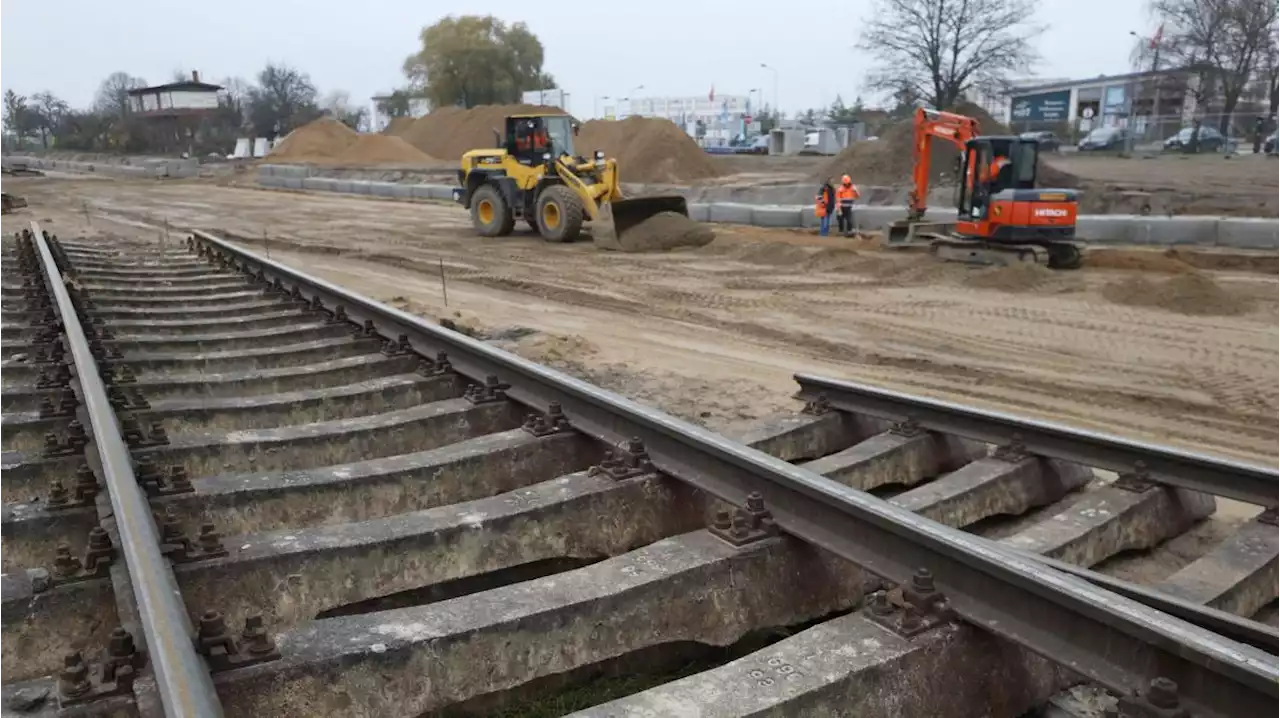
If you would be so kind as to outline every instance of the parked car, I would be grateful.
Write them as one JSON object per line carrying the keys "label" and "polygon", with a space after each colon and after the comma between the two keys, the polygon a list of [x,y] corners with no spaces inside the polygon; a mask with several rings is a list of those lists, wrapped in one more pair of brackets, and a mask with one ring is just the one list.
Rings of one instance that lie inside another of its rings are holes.
{"label": "parked car", "polygon": [[1061,142],[1052,131],[1030,131],[1021,133],[1020,137],[1023,139],[1036,141],[1041,151],[1051,152],[1055,152],[1059,149]]}
{"label": "parked car", "polygon": [[[1204,152],[1217,152],[1222,150],[1227,143],[1227,139],[1216,129],[1208,126],[1200,126],[1198,136],[1197,151]],[[1194,129],[1188,126],[1175,135],[1168,138],[1164,141],[1164,149],[1182,151],[1190,146]]]}
{"label": "parked car", "polygon": [[1265,139],[1263,147],[1264,153],[1271,156],[1277,155],[1277,133],[1273,132]]}
{"label": "parked car", "polygon": [[1078,151],[1119,151],[1124,150],[1128,136],[1127,130],[1123,128],[1109,127],[1100,127],[1092,130],[1077,144]]}

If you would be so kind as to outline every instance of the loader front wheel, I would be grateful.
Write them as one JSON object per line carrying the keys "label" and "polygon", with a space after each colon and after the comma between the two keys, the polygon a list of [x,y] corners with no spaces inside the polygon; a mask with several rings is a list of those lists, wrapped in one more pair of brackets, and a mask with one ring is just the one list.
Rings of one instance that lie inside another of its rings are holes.
{"label": "loader front wheel", "polygon": [[577,238],[580,233],[584,219],[584,209],[577,195],[565,185],[553,185],[548,187],[539,195],[536,208],[539,233],[548,242],[570,242]]}
{"label": "loader front wheel", "polygon": [[484,185],[476,189],[471,199],[471,216],[474,227],[481,236],[490,237],[505,236],[511,234],[514,228],[514,217],[511,209],[496,187],[489,185]]}

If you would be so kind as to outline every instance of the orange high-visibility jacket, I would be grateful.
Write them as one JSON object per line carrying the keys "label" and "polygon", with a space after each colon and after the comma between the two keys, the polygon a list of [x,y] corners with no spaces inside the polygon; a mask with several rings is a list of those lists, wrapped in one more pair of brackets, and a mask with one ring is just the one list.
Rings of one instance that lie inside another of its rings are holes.
{"label": "orange high-visibility jacket", "polygon": [[819,218],[826,217],[828,210],[828,206],[833,204],[830,187],[823,187],[816,196],[815,201],[815,215]]}
{"label": "orange high-visibility jacket", "polygon": [[860,195],[856,187],[852,185],[842,185],[836,192],[837,202],[841,208],[848,207],[852,207],[853,203]]}

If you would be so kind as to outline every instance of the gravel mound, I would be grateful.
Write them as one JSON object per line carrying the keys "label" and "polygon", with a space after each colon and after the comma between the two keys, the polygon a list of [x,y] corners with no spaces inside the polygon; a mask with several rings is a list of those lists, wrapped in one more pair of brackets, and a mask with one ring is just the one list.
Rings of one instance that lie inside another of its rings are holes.
{"label": "gravel mound", "polygon": [[654,214],[627,230],[623,237],[619,238],[624,251],[629,252],[660,251],[679,247],[702,247],[712,242],[716,235],[709,225],[696,222],[677,212],[666,211]]}
{"label": "gravel mound", "polygon": [[585,157],[600,149],[618,162],[621,181],[636,183],[680,183],[717,177],[723,174],[703,149],[679,127],[667,119],[632,116],[620,121],[592,120],[583,125],[575,143],[576,153]]}
{"label": "gravel mound", "polygon": [[1102,296],[1115,303],[1124,305],[1161,308],[1176,313],[1191,315],[1230,315],[1242,313],[1250,309],[1252,303],[1249,298],[1222,287],[1204,273],[1189,272],[1158,281],[1152,281],[1142,276],[1115,281],[1103,287]]}

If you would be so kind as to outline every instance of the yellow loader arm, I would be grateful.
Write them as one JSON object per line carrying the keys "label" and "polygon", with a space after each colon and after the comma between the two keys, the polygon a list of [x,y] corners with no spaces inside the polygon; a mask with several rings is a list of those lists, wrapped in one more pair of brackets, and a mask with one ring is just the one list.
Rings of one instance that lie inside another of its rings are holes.
{"label": "yellow loader arm", "polygon": [[645,248],[630,246],[625,239],[627,231],[652,216],[664,212],[673,212],[688,217],[687,199],[678,195],[645,197],[633,199],[625,199],[620,189],[616,160],[611,158],[606,160],[599,172],[599,182],[587,185],[562,156],[556,163],[557,171],[566,184],[578,195],[591,222],[591,235],[597,248],[620,251],[634,251]]}

